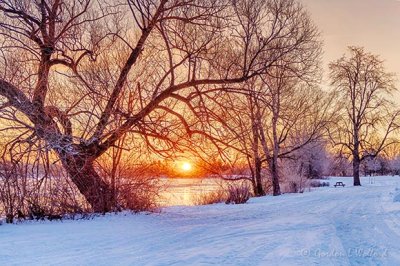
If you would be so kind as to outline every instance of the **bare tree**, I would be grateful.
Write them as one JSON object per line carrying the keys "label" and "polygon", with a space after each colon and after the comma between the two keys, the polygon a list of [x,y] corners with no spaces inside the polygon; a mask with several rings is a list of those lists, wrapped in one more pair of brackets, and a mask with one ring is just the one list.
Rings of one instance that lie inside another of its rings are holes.
{"label": "bare tree", "polygon": [[285,159],[291,159],[295,154],[312,145],[317,145],[323,136],[326,128],[330,121],[330,117],[329,108],[330,100],[319,88],[313,87],[307,87],[305,84],[298,80],[294,83],[282,76],[278,76],[275,78],[271,78],[268,82],[264,80],[264,87],[268,92],[262,103],[266,105],[264,113],[259,116],[261,121],[258,128],[260,135],[261,144],[263,148],[264,156],[264,160],[267,164],[271,177],[273,189],[273,195],[277,196],[281,194],[280,188],[279,165],[280,160]]}
{"label": "bare tree", "polygon": [[223,129],[226,134],[225,138],[225,146],[229,147],[235,153],[244,158],[240,161],[246,162],[250,172],[250,179],[253,189],[254,196],[263,196],[266,194],[262,163],[263,156],[262,149],[260,145],[260,137],[258,127],[258,122],[257,117],[259,109],[252,90],[256,80],[253,79],[246,82],[244,86],[245,90],[244,94],[236,94],[228,95],[222,99],[219,100],[218,106],[222,108],[221,113],[217,116],[221,118]]}
{"label": "bare tree", "polygon": [[[270,113],[274,114],[274,125],[277,132],[277,123],[281,123],[280,119],[284,117],[288,123],[284,127],[294,128],[289,119],[297,121],[311,114],[306,109],[303,116],[295,112],[291,115],[287,109],[284,116],[279,112],[282,104],[281,91],[286,90],[286,94],[282,98],[286,97],[288,104],[281,109],[290,108],[290,95],[294,92],[296,99],[308,100],[312,98],[302,97],[302,85],[312,86],[318,79],[320,70],[318,66],[321,49],[321,43],[319,39],[319,32],[302,5],[294,1],[237,1],[236,12],[241,19],[240,24],[244,30],[238,34],[245,40],[260,39],[264,28],[259,28],[260,22],[267,18],[270,22],[275,20],[274,27],[285,33],[286,38],[276,39],[269,44],[281,56],[271,64],[266,67],[264,72],[250,80],[247,80],[243,87],[244,91],[237,91],[238,96],[217,96],[219,100],[217,106],[221,107],[218,114],[214,111],[213,119],[219,121],[226,129],[232,133],[230,137],[237,140],[229,142],[229,146],[233,146],[247,158],[252,174],[252,181],[255,195],[265,195],[261,174],[263,162],[267,161],[270,169],[272,169],[274,183],[277,184],[277,163],[279,151],[276,149],[279,141],[287,141],[287,128],[283,129],[282,139],[278,140],[278,133],[275,134],[275,157],[271,154],[266,134],[263,129],[265,127],[269,128],[271,124],[265,122]],[[288,50],[288,42],[292,39],[296,39],[297,43]],[[246,48],[247,52],[256,48],[250,45]],[[280,193],[277,185],[274,190],[276,195]],[[286,149],[285,156],[291,153]],[[270,12],[264,12],[266,6]],[[304,108],[313,109],[306,107],[299,103]],[[271,34],[269,38],[275,38]],[[271,53],[267,56],[275,56]]]}
{"label": "bare tree", "polygon": [[[190,135],[201,131],[192,129],[182,109],[196,111],[191,102],[195,101],[201,107],[203,103],[200,96],[216,90],[225,91],[230,87],[263,73],[267,67],[298,46],[300,26],[286,12],[295,2],[291,0],[267,1],[245,0],[239,1],[217,0],[156,0],[99,1],[83,0],[44,0],[40,1],[18,0],[4,1],[0,2],[0,60],[2,72],[0,79],[0,94],[2,98],[2,113],[16,111],[18,126],[26,129],[19,138],[28,143],[44,140],[47,148],[55,152],[74,183],[96,212],[104,212],[112,209],[112,190],[96,171],[93,163],[127,133],[136,134],[139,138],[158,152],[175,147],[177,136],[175,129]],[[245,17],[258,19],[243,23]]]}
{"label": "bare tree", "polygon": [[399,129],[398,119],[399,117],[399,111],[395,109],[395,105],[386,97],[391,95],[395,90],[393,75],[387,72],[384,67],[383,62],[379,57],[367,52],[362,47],[349,47],[349,54],[330,64],[330,72],[331,82],[334,87],[337,94],[337,102],[338,106],[343,107],[336,114],[338,118],[336,129],[329,131],[334,144],[352,157],[354,185],[360,187],[360,163],[366,159],[375,157],[386,148],[396,142],[392,135]]}
{"label": "bare tree", "polygon": [[[283,157],[288,156],[295,151],[303,147],[321,136],[321,132],[327,121],[327,104],[322,93],[317,87],[321,72],[319,67],[321,51],[321,43],[318,30],[300,4],[295,4],[289,11],[290,16],[294,18],[297,25],[302,25],[299,34],[299,45],[280,59],[263,74],[252,88],[251,95],[255,112],[253,121],[264,153],[264,159],[267,163],[271,176],[273,191],[273,195],[280,195],[278,160]],[[303,135],[304,139],[300,140],[297,135]],[[297,138],[297,142],[293,143],[293,138]]]}

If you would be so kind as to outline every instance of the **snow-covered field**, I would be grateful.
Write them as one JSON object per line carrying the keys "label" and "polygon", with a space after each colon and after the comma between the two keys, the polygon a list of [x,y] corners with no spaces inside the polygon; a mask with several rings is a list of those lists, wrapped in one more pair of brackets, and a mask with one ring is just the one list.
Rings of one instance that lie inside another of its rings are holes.
{"label": "snow-covered field", "polygon": [[346,188],[321,188],[309,193],[252,199],[248,204],[239,206],[219,204],[211,206],[183,207],[171,207],[163,209],[160,214],[140,215],[110,215],[89,220],[54,222],[37,222],[0,226],[0,265],[325,265],[400,265],[400,202],[395,201],[400,193],[400,177],[376,177],[376,184],[368,184],[368,178],[363,179],[364,187],[351,187],[351,178],[330,179],[331,186],[337,179],[346,182]]}

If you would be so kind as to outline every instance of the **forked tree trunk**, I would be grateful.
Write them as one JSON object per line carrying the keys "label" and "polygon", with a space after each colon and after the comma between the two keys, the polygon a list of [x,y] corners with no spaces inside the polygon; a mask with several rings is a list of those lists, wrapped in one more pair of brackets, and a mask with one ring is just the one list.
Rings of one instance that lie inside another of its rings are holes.
{"label": "forked tree trunk", "polygon": [[108,184],[99,176],[94,167],[94,158],[76,155],[63,155],[65,156],[60,156],[64,167],[71,179],[88,202],[91,206],[94,212],[104,213],[113,210],[113,199],[112,190],[109,184]]}

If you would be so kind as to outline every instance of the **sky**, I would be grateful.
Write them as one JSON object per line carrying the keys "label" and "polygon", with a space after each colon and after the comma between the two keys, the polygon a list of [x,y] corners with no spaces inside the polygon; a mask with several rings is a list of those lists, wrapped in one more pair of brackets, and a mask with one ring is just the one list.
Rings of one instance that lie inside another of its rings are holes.
{"label": "sky", "polygon": [[324,66],[326,70],[328,63],[341,57],[346,51],[346,47],[350,45],[361,46],[365,47],[367,51],[380,55],[385,61],[385,65],[388,71],[396,73],[398,78],[397,85],[400,90],[400,0],[301,0],[310,13],[312,18],[319,28],[322,33],[322,37],[324,41]]}

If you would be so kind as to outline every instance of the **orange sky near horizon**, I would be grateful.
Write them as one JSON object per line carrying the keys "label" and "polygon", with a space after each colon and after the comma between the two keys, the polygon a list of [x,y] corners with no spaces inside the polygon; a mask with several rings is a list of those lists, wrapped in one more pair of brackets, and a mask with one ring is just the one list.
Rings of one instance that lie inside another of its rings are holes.
{"label": "orange sky near horizon", "polygon": [[[387,70],[397,74],[397,86],[400,90],[400,0],[300,0],[309,12],[322,33],[322,37],[324,41],[324,69],[327,69],[328,63],[341,57],[346,51],[346,47],[350,45],[361,46],[365,47],[367,51],[380,55],[385,62]],[[398,93],[396,98],[400,100],[400,93]],[[327,73],[325,73],[325,81],[327,78]]]}

